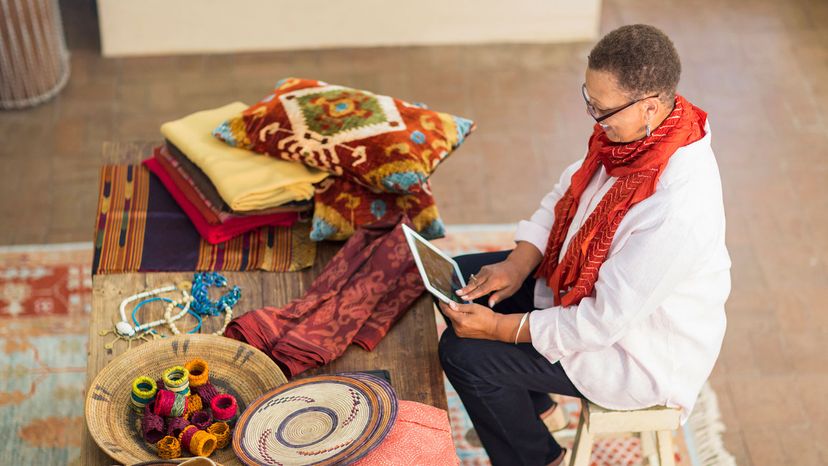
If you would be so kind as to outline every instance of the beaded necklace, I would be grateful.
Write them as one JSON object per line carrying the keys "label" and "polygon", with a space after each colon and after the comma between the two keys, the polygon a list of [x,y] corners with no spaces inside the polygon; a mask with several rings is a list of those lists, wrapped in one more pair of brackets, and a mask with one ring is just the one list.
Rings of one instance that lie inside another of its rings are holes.
{"label": "beaded necklace", "polygon": [[[215,272],[194,273],[193,283],[184,282],[138,293],[128,297],[121,302],[119,309],[120,320],[109,330],[101,331],[100,335],[114,334],[116,339],[104,345],[106,349],[112,349],[114,343],[119,340],[127,340],[129,349],[133,340],[141,339],[148,342],[150,338],[163,338],[153,328],[166,324],[174,335],[181,334],[175,322],[190,312],[198,321],[198,325],[187,333],[195,333],[202,328],[202,316],[217,316],[224,312],[223,326],[212,335],[222,335],[232,318],[233,308],[242,296],[239,286],[234,286],[214,302],[209,299],[208,287],[227,287],[227,278]],[[140,324],[137,318],[137,312],[143,305],[157,301],[164,301],[166,306],[163,318],[148,323]],[[126,316],[126,307],[129,303],[141,300],[134,308],[132,314],[133,325],[128,322]],[[157,295],[181,290],[182,298],[178,301]],[[175,307],[181,310],[173,315]],[[191,295],[185,288],[191,287]]]}
{"label": "beaded necklace", "polygon": [[[189,312],[193,298],[185,289],[190,283],[186,282],[176,285],[171,285],[141,292],[123,299],[119,307],[120,321],[114,324],[113,328],[99,332],[102,337],[111,333],[115,335],[115,339],[103,346],[107,349],[112,349],[115,342],[119,340],[126,340],[130,349],[133,340],[139,340],[149,341],[150,337],[155,338],[161,337],[151,329],[164,324],[169,324],[181,318]],[[146,304],[146,300],[137,306],[133,313],[133,320],[137,325],[131,325],[126,318],[126,306],[132,302],[170,292],[180,290],[182,294],[182,300],[176,301],[166,298],[167,306],[164,318],[144,324],[138,324],[135,314],[142,304]],[[179,306],[182,310],[173,316],[171,310]]]}
{"label": "beaded necklace", "polygon": [[[152,302],[161,301],[169,303],[173,303],[174,306],[184,309],[182,305],[168,298],[160,297],[154,297],[152,298],[145,299],[137,304],[132,312],[132,320],[137,329],[141,324],[137,321],[137,311],[144,305]],[[201,316],[192,311],[192,306],[186,311],[198,321],[197,325],[186,333],[196,333],[202,327],[202,320]],[[167,323],[174,322],[176,319],[165,312],[165,320]],[[150,329],[149,332],[156,333],[154,329]]]}
{"label": "beaded necklace", "polygon": [[[237,303],[241,296],[241,290],[238,286],[234,286],[227,292],[214,302],[210,300],[208,292],[209,287],[227,287],[227,278],[216,272],[203,272],[194,274],[192,289],[192,293],[194,301],[191,306],[192,310],[198,315],[203,316],[217,316],[224,311],[224,321],[222,327],[211,334],[218,335],[222,335],[232,318],[233,314],[233,307]],[[174,322],[171,322],[169,326],[174,334],[179,334],[180,332]]]}
{"label": "beaded necklace", "polygon": [[208,294],[208,287],[218,287],[222,288],[227,286],[227,279],[216,272],[195,273],[192,286],[192,294],[195,300],[192,307],[195,312],[202,315],[218,316],[222,311],[226,311],[228,307],[231,308],[237,303],[241,296],[241,289],[237,286],[233,286],[228,292],[223,295],[215,302],[211,301]]}

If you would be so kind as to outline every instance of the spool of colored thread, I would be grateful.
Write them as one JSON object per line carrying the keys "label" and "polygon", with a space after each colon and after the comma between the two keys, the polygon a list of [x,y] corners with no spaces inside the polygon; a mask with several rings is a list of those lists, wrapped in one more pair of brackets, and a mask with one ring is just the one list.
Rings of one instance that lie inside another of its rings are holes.
{"label": "spool of colored thread", "polygon": [[190,423],[195,426],[202,430],[206,430],[212,424],[213,420],[213,415],[209,411],[205,410],[201,410],[194,413],[190,419]]}
{"label": "spool of colored thread", "polygon": [[192,414],[203,409],[203,405],[202,400],[200,396],[196,394],[193,394],[187,397],[187,410],[185,413],[184,417],[189,418],[193,415]]}
{"label": "spool of colored thread", "polygon": [[194,434],[198,431],[197,427],[191,424],[183,429],[180,434],[178,438],[182,446],[189,449],[190,441]]}
{"label": "spool of colored thread", "polygon": [[161,417],[151,412],[146,412],[141,420],[141,429],[143,437],[148,443],[154,444],[161,440],[165,436],[164,421]]}
{"label": "spool of colored thread", "polygon": [[214,435],[204,430],[199,430],[191,437],[190,444],[190,452],[194,455],[207,457],[211,455],[216,448],[217,444],[217,440]]}
{"label": "spool of colored thread", "polygon": [[183,417],[187,410],[188,396],[178,393],[174,394],[174,400],[169,416],[172,417]]}
{"label": "spool of colored thread", "polygon": [[140,413],[155,397],[157,390],[156,382],[146,376],[140,376],[135,379],[132,384],[132,388],[131,403],[134,410]]}
{"label": "spool of colored thread", "polygon": [[211,408],[213,412],[213,415],[216,420],[225,421],[231,420],[236,415],[237,409],[237,401],[231,394],[219,394],[211,399]]}
{"label": "spool of colored thread", "polygon": [[162,380],[163,380],[165,388],[175,393],[181,393],[185,395],[189,394],[189,373],[187,369],[182,366],[176,366],[166,369],[163,373]]}
{"label": "spool of colored thread", "polygon": [[204,405],[211,406],[212,399],[220,394],[219,393],[216,388],[209,382],[208,382],[203,385],[195,388],[194,389],[201,398]]}
{"label": "spool of colored thread", "polygon": [[221,449],[225,448],[229,443],[231,439],[230,434],[230,427],[226,422],[220,421],[213,424],[206,430],[215,436],[217,440],[217,444],[216,448]]}
{"label": "spool of colored thread", "polygon": [[172,459],[180,457],[182,453],[181,444],[179,440],[172,436],[164,436],[156,445],[158,452],[158,456],[162,459]]}
{"label": "spool of colored thread", "polygon": [[154,407],[153,412],[157,415],[166,417],[170,417],[176,397],[176,394],[168,390],[161,389],[157,393],[154,402]]}
{"label": "spool of colored thread", "polygon": [[171,418],[167,423],[167,430],[166,432],[168,436],[172,436],[177,439],[183,429],[191,423],[186,419],[182,417],[178,417],[176,418]]}
{"label": "spool of colored thread", "polygon": [[192,388],[203,386],[209,379],[209,368],[207,362],[199,358],[195,358],[187,362],[184,367],[189,371],[189,383]]}

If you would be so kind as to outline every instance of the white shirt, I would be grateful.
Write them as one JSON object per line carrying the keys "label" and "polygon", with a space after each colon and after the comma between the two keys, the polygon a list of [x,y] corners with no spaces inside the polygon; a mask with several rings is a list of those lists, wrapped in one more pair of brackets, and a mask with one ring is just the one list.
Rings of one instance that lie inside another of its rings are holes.
{"label": "white shirt", "polygon": [[[573,383],[587,399],[608,409],[625,410],[660,405],[680,408],[682,425],[687,420],[702,386],[711,372],[720,351],[726,325],[724,304],[730,292],[730,259],[725,244],[725,219],[719,170],[710,143],[709,123],[704,138],[680,149],[671,157],[652,196],[632,207],[620,223],[592,293],[573,306],[554,306],[552,292],[543,280],[537,280],[534,302],[536,309],[528,318],[533,346],[552,363],[559,361]],[[530,220],[519,222],[515,241],[527,241],[544,253],[554,217],[554,206],[570,185],[571,177],[584,160],[579,160],[566,168],[552,192],[546,195]],[[585,189],[561,251],[561,259],[570,240],[616,180],[600,167]]]}

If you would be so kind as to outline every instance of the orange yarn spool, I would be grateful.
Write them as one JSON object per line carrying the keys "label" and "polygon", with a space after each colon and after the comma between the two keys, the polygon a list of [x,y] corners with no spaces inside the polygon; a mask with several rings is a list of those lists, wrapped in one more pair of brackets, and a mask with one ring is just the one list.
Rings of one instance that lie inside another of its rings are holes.
{"label": "orange yarn spool", "polygon": [[227,446],[231,439],[230,434],[230,430],[229,425],[225,422],[220,421],[214,423],[208,427],[207,431],[215,436],[217,440],[217,444],[216,448],[221,449]]}
{"label": "orange yarn spool", "polygon": [[193,455],[209,457],[217,447],[217,440],[215,435],[203,430],[198,430],[192,437],[190,441],[190,451]]}
{"label": "orange yarn spool", "polygon": [[203,409],[203,404],[202,400],[200,396],[196,394],[193,394],[187,397],[187,409],[183,416],[189,420],[192,414]]}
{"label": "orange yarn spool", "polygon": [[196,358],[187,362],[184,366],[189,371],[189,383],[191,387],[198,387],[203,385],[209,381],[209,368],[208,364],[204,359]]}
{"label": "orange yarn spool", "polygon": [[158,452],[158,456],[162,459],[172,459],[180,457],[182,452],[181,449],[181,444],[179,440],[172,436],[164,436],[156,445]]}

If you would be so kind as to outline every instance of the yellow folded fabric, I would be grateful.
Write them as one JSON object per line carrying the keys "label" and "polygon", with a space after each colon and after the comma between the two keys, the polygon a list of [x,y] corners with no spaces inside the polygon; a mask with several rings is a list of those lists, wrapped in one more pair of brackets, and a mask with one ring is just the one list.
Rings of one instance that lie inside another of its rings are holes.
{"label": "yellow folded fabric", "polygon": [[314,189],[312,185],[326,178],[329,174],[296,162],[284,161],[242,149],[231,147],[212,136],[212,130],[229,118],[236,116],[248,107],[244,103],[236,102],[219,108],[197,112],[178,120],[165,123],[161,126],[161,133],[177,147],[196,165],[202,170],[215,186],[219,194],[232,210],[243,211],[266,209],[293,201],[306,200],[313,197]]}

